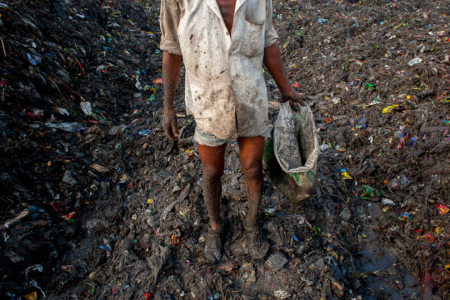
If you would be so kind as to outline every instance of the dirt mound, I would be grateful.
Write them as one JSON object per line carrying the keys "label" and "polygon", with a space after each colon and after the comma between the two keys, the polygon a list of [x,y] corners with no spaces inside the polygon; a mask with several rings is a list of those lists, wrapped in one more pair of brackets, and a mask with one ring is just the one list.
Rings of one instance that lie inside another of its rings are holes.
{"label": "dirt mound", "polygon": [[[265,176],[262,206],[264,230],[272,246],[266,259],[252,262],[246,248],[242,226],[246,210],[246,181],[239,164],[239,147],[235,141],[229,141],[223,185],[222,214],[232,225],[226,237],[222,262],[213,266],[202,256],[208,220],[202,194],[202,170],[193,136],[195,125],[193,118],[185,116],[183,67],[175,104],[180,126],[180,140],[174,143],[165,138],[160,124],[162,115],[161,54],[159,50],[159,1],[69,1],[32,2],[20,1],[0,2],[1,59],[0,128],[0,198],[2,205],[0,250],[1,268],[0,292],[5,299],[101,299],[288,299],[432,299],[449,298],[449,203],[450,98],[448,5],[444,2],[402,1],[332,1],[274,2],[273,23],[279,34],[284,64],[291,81],[313,108],[321,148],[315,193],[305,206],[294,207]],[[280,95],[273,80],[267,75],[271,125],[277,118]]]}

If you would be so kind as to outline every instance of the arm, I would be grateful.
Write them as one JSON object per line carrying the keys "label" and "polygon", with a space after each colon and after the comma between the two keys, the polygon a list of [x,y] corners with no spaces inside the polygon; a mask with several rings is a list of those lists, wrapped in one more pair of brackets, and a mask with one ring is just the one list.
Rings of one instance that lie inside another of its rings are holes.
{"label": "arm", "polygon": [[164,116],[162,126],[167,137],[172,140],[178,138],[177,117],[174,108],[174,100],[176,93],[176,89],[180,73],[181,59],[181,50],[177,32],[180,19],[179,9],[177,0],[166,0],[161,2],[160,17],[161,37],[160,48],[163,52],[163,60],[162,65],[163,81],[164,103]]}
{"label": "arm", "polygon": [[163,76],[164,104],[164,117],[162,126],[167,137],[172,140],[178,138],[177,118],[176,114],[174,110],[174,100],[176,93],[176,89],[179,77],[181,64],[181,56],[164,51],[163,54],[162,70]]}
{"label": "arm", "polygon": [[263,61],[266,67],[272,76],[278,87],[280,91],[282,98],[282,102],[290,101],[291,107],[295,107],[293,102],[297,102],[304,107],[306,104],[301,98],[301,97],[292,87],[283,68],[278,43],[275,42],[270,46],[264,49],[264,56]]}

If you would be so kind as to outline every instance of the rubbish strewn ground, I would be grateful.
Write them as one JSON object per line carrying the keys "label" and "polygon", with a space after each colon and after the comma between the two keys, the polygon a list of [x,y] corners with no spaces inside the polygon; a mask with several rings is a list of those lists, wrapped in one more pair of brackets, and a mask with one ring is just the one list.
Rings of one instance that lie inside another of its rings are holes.
{"label": "rubbish strewn ground", "polygon": [[[193,118],[184,114],[184,68],[174,106],[179,116],[180,140],[174,143],[165,138],[161,127],[162,105],[161,63],[158,1],[62,2],[29,2],[20,0],[0,3],[1,56],[0,131],[1,268],[0,293],[4,299],[80,299],[406,299],[440,299],[449,298],[449,258],[450,92],[449,6],[447,2],[399,1],[328,1],[274,2],[273,22],[279,34],[284,64],[294,87],[305,96],[313,110],[321,149],[315,194],[305,206],[294,207],[265,176],[262,207],[264,228],[272,247],[264,261],[252,261],[246,250],[242,224],[246,211],[245,179],[239,165],[239,147],[234,139],[228,142],[222,211],[232,226],[226,238],[222,263],[211,266],[202,255],[208,219],[202,196],[201,166],[193,136],[195,125]],[[280,93],[267,73],[271,124],[278,115]]]}

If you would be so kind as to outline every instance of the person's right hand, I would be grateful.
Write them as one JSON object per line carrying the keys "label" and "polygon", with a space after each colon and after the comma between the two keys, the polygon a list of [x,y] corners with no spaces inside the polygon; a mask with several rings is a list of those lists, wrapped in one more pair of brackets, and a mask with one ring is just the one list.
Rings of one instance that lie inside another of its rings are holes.
{"label": "person's right hand", "polygon": [[175,112],[172,108],[172,110],[165,110],[162,125],[166,136],[172,141],[178,138],[177,117]]}
{"label": "person's right hand", "polygon": [[294,104],[295,102],[298,103],[303,106],[306,106],[307,104],[303,99],[301,95],[293,89],[292,88],[287,91],[288,92],[283,92],[281,93],[282,99],[280,100],[284,103],[288,100],[292,109],[297,110],[297,105]]}

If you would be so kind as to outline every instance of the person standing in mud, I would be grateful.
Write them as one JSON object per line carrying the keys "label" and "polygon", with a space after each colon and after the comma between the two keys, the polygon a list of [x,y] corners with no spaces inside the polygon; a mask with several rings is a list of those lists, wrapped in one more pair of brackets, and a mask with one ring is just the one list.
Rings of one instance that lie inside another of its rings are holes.
{"label": "person standing in mud", "polygon": [[277,34],[272,24],[272,0],[161,0],[161,37],[160,48],[163,52],[164,118],[162,124],[167,137],[172,140],[178,138],[177,119],[174,109],[174,99],[179,76],[182,56],[185,66],[185,98],[187,114],[193,114],[196,122],[195,138],[203,167],[203,193],[210,220],[205,245],[205,256],[211,263],[217,263],[221,258],[222,237],[227,222],[220,218],[220,203],[222,188],[221,180],[224,169],[224,161],[227,139],[237,138],[239,145],[241,166],[247,182],[248,214],[243,222],[250,254],[255,259],[262,259],[267,254],[269,246],[258,221],[263,186],[262,161],[265,137],[270,136],[268,120],[268,102],[266,86],[261,69],[263,62],[275,81],[281,93],[283,102],[290,101],[291,107],[296,102],[306,106],[301,97],[291,86],[282,66]]}

